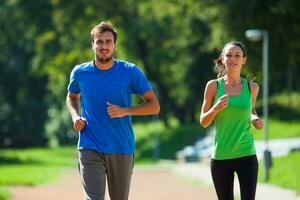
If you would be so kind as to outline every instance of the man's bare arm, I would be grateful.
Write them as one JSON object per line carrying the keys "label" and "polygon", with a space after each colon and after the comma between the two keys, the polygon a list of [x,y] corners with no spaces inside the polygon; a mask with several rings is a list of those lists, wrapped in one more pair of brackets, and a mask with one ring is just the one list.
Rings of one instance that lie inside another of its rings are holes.
{"label": "man's bare arm", "polygon": [[79,103],[80,98],[80,94],[70,93],[70,91],[67,95],[66,100],[66,104],[70,114],[73,122],[73,126],[74,130],[79,131],[80,131],[84,128],[86,121],[82,116],[81,118],[79,112],[80,108]]}
{"label": "man's bare arm", "polygon": [[160,110],[160,106],[156,96],[152,90],[149,90],[143,95],[144,103],[140,104],[140,105],[124,108],[117,105],[115,105],[111,102],[107,102],[108,107],[107,108],[108,114],[109,114],[111,118],[117,117],[121,117],[129,115],[151,115],[158,114]]}

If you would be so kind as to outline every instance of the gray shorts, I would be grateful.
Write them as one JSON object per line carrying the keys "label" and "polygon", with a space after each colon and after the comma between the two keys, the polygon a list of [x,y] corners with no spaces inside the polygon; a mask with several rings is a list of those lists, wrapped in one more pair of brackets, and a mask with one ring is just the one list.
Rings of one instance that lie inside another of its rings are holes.
{"label": "gray shorts", "polygon": [[104,200],[105,196],[106,179],[107,181],[109,195],[111,200],[128,200],[131,177],[134,164],[134,160],[133,155],[119,154],[103,154],[93,150],[83,149],[78,151],[79,161],[79,170],[83,185],[85,193],[85,200]]}

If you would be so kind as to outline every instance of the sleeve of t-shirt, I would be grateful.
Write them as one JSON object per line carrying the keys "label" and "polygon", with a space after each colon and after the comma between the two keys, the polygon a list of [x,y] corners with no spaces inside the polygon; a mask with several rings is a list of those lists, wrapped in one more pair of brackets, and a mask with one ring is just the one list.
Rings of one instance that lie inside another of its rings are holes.
{"label": "sleeve of t-shirt", "polygon": [[142,96],[143,95],[149,90],[151,90],[151,86],[144,74],[138,67],[134,66],[131,76],[131,93],[134,94],[138,94]]}
{"label": "sleeve of t-shirt", "polygon": [[68,83],[68,88],[67,88],[69,92],[74,93],[80,93],[80,88],[78,84],[78,79],[76,75],[77,73],[78,68],[76,67],[75,66],[70,75],[69,85]]}

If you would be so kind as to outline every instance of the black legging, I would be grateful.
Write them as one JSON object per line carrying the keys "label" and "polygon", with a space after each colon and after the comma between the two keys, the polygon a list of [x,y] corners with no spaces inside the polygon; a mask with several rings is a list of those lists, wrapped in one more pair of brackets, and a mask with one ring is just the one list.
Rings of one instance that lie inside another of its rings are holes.
{"label": "black legging", "polygon": [[233,200],[234,198],[233,185],[234,187],[234,172],[236,172],[238,176],[240,187],[241,196],[241,200],[255,200],[255,195],[256,191],[258,168],[258,163],[256,155],[248,156],[234,159],[222,160],[217,160],[211,159],[211,172],[216,192],[219,200]]}

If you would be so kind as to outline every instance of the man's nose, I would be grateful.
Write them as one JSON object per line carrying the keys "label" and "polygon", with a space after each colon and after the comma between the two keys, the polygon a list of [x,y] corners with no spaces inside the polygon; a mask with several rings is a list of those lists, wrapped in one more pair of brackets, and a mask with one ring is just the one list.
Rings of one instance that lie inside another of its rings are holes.
{"label": "man's nose", "polygon": [[108,46],[106,42],[104,42],[99,46],[102,48],[107,48],[107,46]]}

